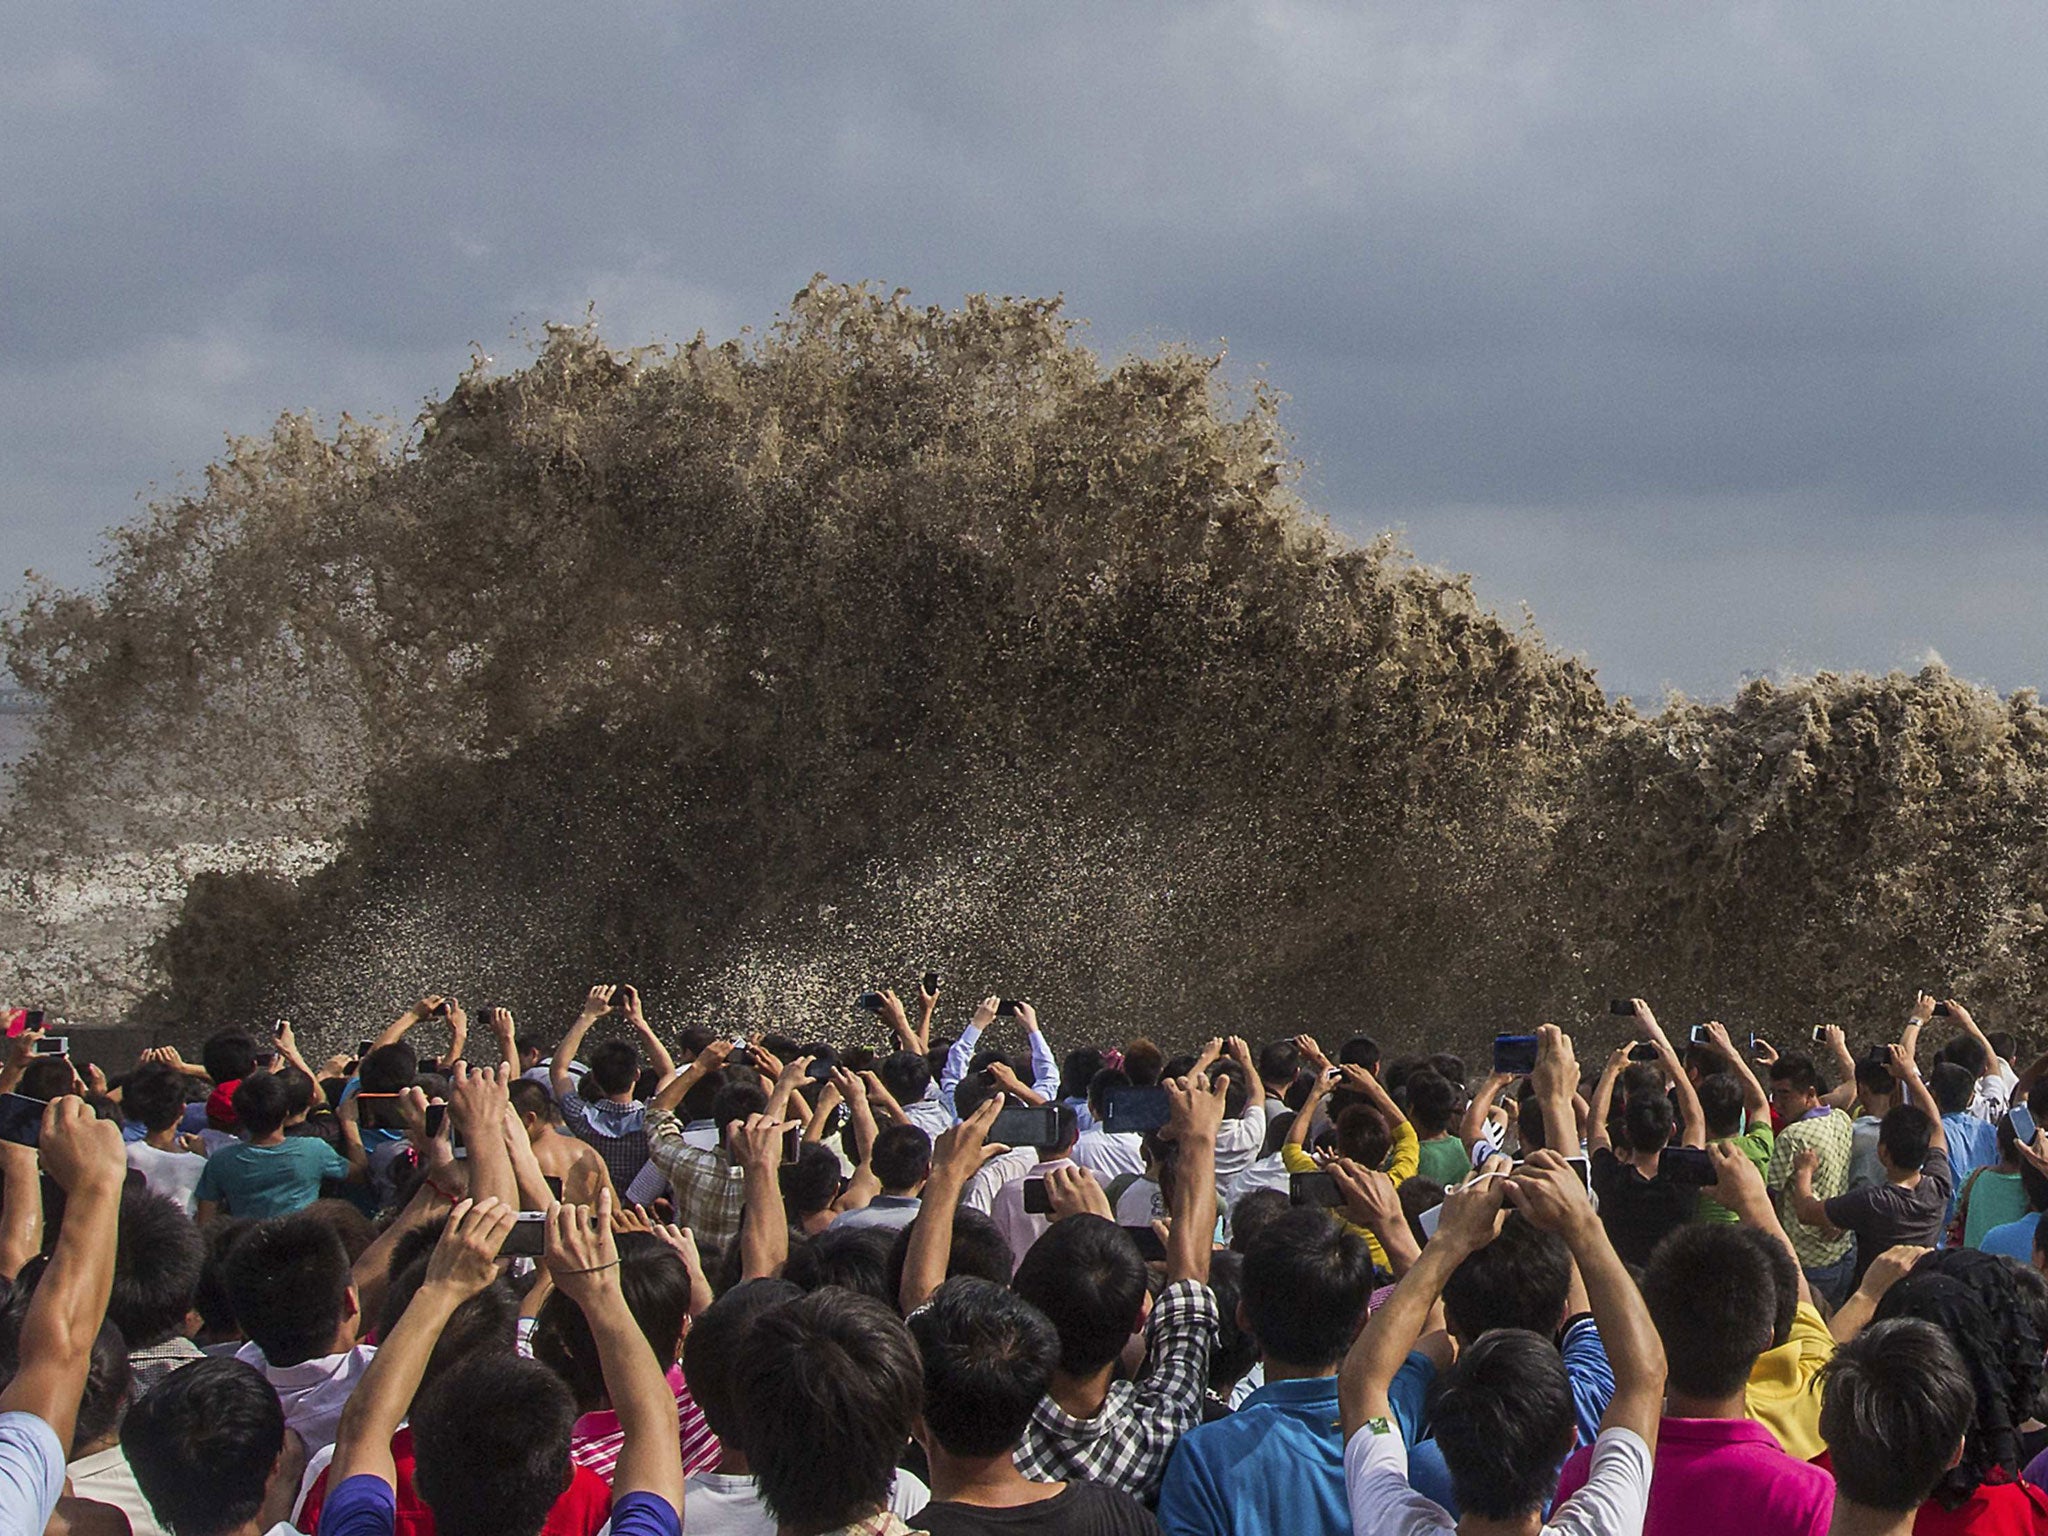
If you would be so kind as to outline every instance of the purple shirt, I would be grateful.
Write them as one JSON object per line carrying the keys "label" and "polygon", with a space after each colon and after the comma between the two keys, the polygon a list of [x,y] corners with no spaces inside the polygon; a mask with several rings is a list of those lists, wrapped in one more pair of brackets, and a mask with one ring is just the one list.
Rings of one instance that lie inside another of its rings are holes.
{"label": "purple shirt", "polygon": [[[1766,1426],[1749,1419],[1688,1419],[1665,1416],[1659,1428],[1644,1536],[1719,1536],[1742,1531],[1770,1532],[1777,1536],[1826,1536],[1834,1504],[1834,1481],[1827,1471],[1787,1455]],[[1592,1450],[1582,1446],[1565,1461],[1556,1493],[1559,1503],[1585,1483]]]}

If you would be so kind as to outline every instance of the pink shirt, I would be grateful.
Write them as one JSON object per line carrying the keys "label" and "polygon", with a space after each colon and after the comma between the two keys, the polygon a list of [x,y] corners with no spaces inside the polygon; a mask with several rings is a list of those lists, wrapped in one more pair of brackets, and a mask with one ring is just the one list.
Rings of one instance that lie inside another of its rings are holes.
{"label": "pink shirt", "polygon": [[990,1216],[1010,1246],[1014,1267],[1020,1266],[1029,1249],[1051,1224],[1050,1216],[1024,1213],[1023,1208],[1023,1185],[1026,1179],[1042,1179],[1049,1169],[1074,1165],[1071,1159],[1062,1157],[1038,1163],[1027,1172],[1009,1181],[997,1190],[990,1203]]}
{"label": "pink shirt", "polygon": [[[1685,1419],[1665,1416],[1659,1426],[1644,1536],[1722,1536],[1742,1532],[1770,1533],[1774,1536],[1827,1536],[1836,1492],[1831,1474],[1786,1454],[1769,1430],[1754,1420]],[[1566,1459],[1556,1492],[1559,1503],[1585,1483],[1592,1450],[1583,1446]]]}

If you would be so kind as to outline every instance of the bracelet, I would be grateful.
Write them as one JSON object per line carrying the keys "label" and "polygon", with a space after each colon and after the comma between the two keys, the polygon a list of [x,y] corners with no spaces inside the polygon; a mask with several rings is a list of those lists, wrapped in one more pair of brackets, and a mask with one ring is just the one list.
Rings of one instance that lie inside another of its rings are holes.
{"label": "bracelet", "polygon": [[599,1272],[619,1266],[620,1260],[616,1259],[607,1263],[580,1269],[558,1270],[551,1272],[558,1276],[586,1274]]}

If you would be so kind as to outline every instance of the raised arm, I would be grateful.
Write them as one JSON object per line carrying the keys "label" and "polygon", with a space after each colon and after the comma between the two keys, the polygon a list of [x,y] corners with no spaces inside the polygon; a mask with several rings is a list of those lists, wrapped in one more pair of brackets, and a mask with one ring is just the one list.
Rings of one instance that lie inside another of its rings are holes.
{"label": "raised arm", "polygon": [[373,1050],[400,1041],[425,1018],[433,1015],[438,1011],[444,1000],[440,994],[429,994],[403,1012],[377,1036],[372,1045]]}
{"label": "raised arm", "polygon": [[744,1169],[744,1206],[740,1236],[743,1280],[775,1276],[788,1259],[789,1229],[779,1178],[782,1137],[790,1125],[768,1114],[757,1114],[726,1129],[728,1144]]}
{"label": "raised arm", "polygon": [[[1586,1143],[1589,1153],[1611,1148],[1608,1127],[1615,1086],[1621,1073],[1630,1062],[1629,1047],[1621,1047],[1612,1052],[1596,1085],[1587,1118]],[[1546,1135],[1548,1131],[1548,1118],[1546,1114]]]}
{"label": "raised arm", "polygon": [[449,997],[448,1002],[448,1017],[451,1033],[450,1048],[443,1062],[444,1070],[450,1069],[464,1058],[469,1032],[469,1016],[457,998]]}
{"label": "raised arm", "polygon": [[1797,1152],[1794,1159],[1792,1177],[1787,1187],[1788,1199],[1794,1214],[1801,1223],[1818,1229],[1830,1236],[1838,1235],[1840,1230],[1828,1219],[1823,1201],[1815,1196],[1812,1185],[1819,1158],[1818,1150],[1806,1146]]}
{"label": "raised arm", "polygon": [[581,1010],[555,1051],[550,1064],[550,1086],[557,1103],[566,1101],[573,1090],[574,1082],[570,1069],[591,1026],[611,1010],[611,1000],[616,989],[609,985],[597,985],[590,988]]}
{"label": "raised arm", "polygon": [[1326,1065],[1319,1069],[1299,1110],[1292,1118],[1284,1144],[1300,1149],[1306,1146],[1306,1138],[1316,1115],[1323,1101],[1341,1079],[1341,1074],[1338,1069]]}
{"label": "raised arm", "polygon": [[1783,1228],[1761,1173],[1742,1150],[1729,1143],[1719,1143],[1707,1148],[1717,1170],[1714,1198],[1725,1208],[1734,1213],[1740,1224],[1756,1228],[1794,1258],[1798,1300],[1811,1304],[1810,1288],[1798,1261],[1798,1255]]}
{"label": "raised arm", "polygon": [[321,1085],[320,1075],[313,1070],[299,1051],[294,1030],[289,1021],[279,1019],[275,1028],[275,1046],[285,1061],[308,1078],[313,1086],[313,1104],[318,1107],[327,1103],[325,1090]]}
{"label": "raised arm", "polygon": [[913,1028],[908,1019],[902,1003],[892,989],[884,989],[878,994],[882,1000],[881,1016],[890,1027],[898,1049],[924,1054],[927,1050],[930,1011],[927,1007],[924,1012],[922,1030]]}
{"label": "raised arm", "polygon": [[650,1104],[649,1109],[675,1111],[693,1088],[711,1074],[724,1068],[736,1048],[730,1038],[713,1039],[691,1063],[663,1084]]}
{"label": "raised arm", "polygon": [[953,1089],[965,1075],[982,1035],[993,1022],[1001,999],[991,994],[978,1004],[965,1030],[949,1050],[941,1071],[939,1085],[941,1096],[950,1102]]}
{"label": "raised arm", "polygon": [[520,1051],[517,1039],[516,1021],[511,1011],[501,1007],[492,1007],[487,1013],[486,1020],[498,1048],[501,1057],[515,1076],[519,1074]]}
{"label": "raised arm", "polygon": [[650,1026],[644,1014],[641,999],[636,987],[629,984],[618,989],[625,1018],[638,1036],[661,1080],[666,1081],[675,1076],[676,1068],[671,1054]]}
{"label": "raised arm", "polygon": [[[1725,1027],[1717,1021],[1711,1021],[1705,1026],[1712,1049],[1728,1063],[1730,1070],[1742,1084],[1746,1124],[1767,1123],[1769,1112],[1769,1096],[1743,1055],[1735,1049]],[[1850,1083],[1853,1090],[1853,1063]]]}
{"label": "raised arm", "polygon": [[1458,1128],[1458,1135],[1469,1153],[1484,1139],[1489,1112],[1516,1079],[1512,1074],[1493,1072],[1481,1084],[1478,1090],[1471,1096]]}
{"label": "raised arm", "polygon": [[1946,1005],[1948,1016],[1967,1034],[1982,1047],[1985,1058],[1991,1063],[1990,1070],[1994,1075],[2012,1071],[2010,1064],[1995,1052],[1987,1035],[1980,1028],[1968,1010],[1958,999],[1947,999]]}
{"label": "raised arm", "polygon": [[458,1063],[451,1077],[449,1120],[468,1148],[469,1194],[479,1201],[493,1198],[514,1210],[520,1209],[520,1198],[513,1164],[503,1131],[509,1108],[507,1085],[510,1068],[503,1066],[493,1069],[474,1068]]}
{"label": "raised arm", "polygon": [[966,1119],[940,1135],[934,1145],[931,1168],[908,1243],[899,1296],[900,1310],[906,1315],[925,1303],[946,1279],[949,1264],[956,1210],[969,1181],[991,1156],[999,1155],[1004,1149],[986,1145],[987,1132],[1003,1105],[1003,1094],[993,1094]]}
{"label": "raised arm", "polygon": [[1823,1026],[1822,1037],[1835,1068],[1837,1080],[1833,1088],[1820,1097],[1822,1104],[1848,1112],[1853,1105],[1857,1094],[1855,1075],[1855,1061],[1848,1048],[1845,1032],[1838,1025]]}
{"label": "raised arm", "polygon": [[1041,1103],[1050,1102],[1057,1094],[1060,1076],[1059,1064],[1044,1034],[1034,1007],[1029,1002],[1019,1002],[1018,1015],[1026,1030],[1032,1073],[1032,1087]]}
{"label": "raised arm", "polygon": [[0,1277],[11,1283],[28,1261],[41,1251],[44,1234],[44,1216],[40,1170],[36,1149],[11,1141],[0,1141],[0,1186],[5,1186],[0,1205]]}
{"label": "raised arm", "polygon": [[1948,1144],[1939,1106],[1924,1080],[1912,1055],[1901,1045],[1889,1046],[1892,1074],[1906,1087],[1909,1100],[1925,1112],[1931,1123],[1929,1150],[1948,1153]]}
{"label": "raised arm", "polygon": [[1213,1251],[1217,1212],[1215,1152],[1225,1101],[1227,1084],[1198,1075],[1166,1085],[1173,1111],[1163,1134],[1176,1143],[1178,1158],[1171,1210],[1172,1224],[1167,1243],[1166,1272],[1169,1283],[1189,1278],[1207,1284]]}
{"label": "raised arm", "polygon": [[1679,1145],[1697,1148],[1706,1146],[1706,1136],[1704,1115],[1695,1091],[1671,1042],[1645,1001],[1634,999],[1637,1021],[1648,1041],[1655,1049],[1667,1075],[1672,1081],[1679,1112]]}
{"label": "raised arm", "polygon": [[1578,1148],[1578,1122],[1575,1103],[1580,1072],[1571,1039],[1559,1027],[1546,1023],[1537,1029],[1538,1055],[1531,1081],[1542,1118],[1546,1143],[1567,1156],[1575,1155]]}
{"label": "raised arm", "polygon": [[1246,1105],[1247,1111],[1266,1108],[1269,1096],[1266,1086],[1258,1071],[1248,1043],[1243,1037],[1233,1036],[1226,1039],[1226,1048],[1231,1058],[1242,1070],[1249,1085]]}

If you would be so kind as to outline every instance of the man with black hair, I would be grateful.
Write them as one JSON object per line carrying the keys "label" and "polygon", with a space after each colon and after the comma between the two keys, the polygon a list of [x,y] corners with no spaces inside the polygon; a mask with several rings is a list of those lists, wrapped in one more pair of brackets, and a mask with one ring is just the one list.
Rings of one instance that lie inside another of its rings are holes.
{"label": "man with black hair", "polygon": [[[1032,1148],[1033,1160],[999,1187],[990,1201],[989,1212],[1010,1247],[1014,1261],[1018,1263],[1051,1224],[1050,1214],[1024,1210],[1024,1193],[1029,1180],[1044,1180],[1054,1169],[1078,1167],[1074,1155],[1081,1134],[1078,1118],[1067,1105],[1056,1106],[1056,1137],[1052,1143]],[[987,1167],[1003,1166],[1012,1156],[1004,1152],[991,1159]]]}
{"label": "man with black hair", "polygon": [[560,1197],[567,1204],[593,1204],[600,1188],[611,1181],[610,1169],[594,1147],[582,1139],[557,1130],[561,1115],[546,1085],[522,1076],[508,1085],[508,1097],[528,1139],[529,1148],[543,1176],[557,1181]]}
{"label": "man with black hair", "polygon": [[[1399,1422],[1391,1392],[1450,1273],[1491,1239],[1506,1199],[1534,1223],[1563,1236],[1578,1265],[1615,1370],[1616,1388],[1593,1450],[1591,1476],[1575,1498],[1559,1501],[1543,1531],[1583,1536],[1636,1536],[1646,1507],[1665,1379],[1665,1355],[1646,1308],[1577,1177],[1558,1152],[1544,1150],[1511,1174],[1504,1159],[1494,1159],[1482,1175],[1447,1194],[1437,1234],[1357,1338],[1339,1375],[1347,1489],[1352,1531],[1383,1536],[1440,1536],[1459,1527],[1447,1511],[1409,1486],[1405,1445],[1413,1427]],[[1555,1492],[1557,1467],[1572,1444],[1575,1422],[1571,1392],[1554,1347],[1543,1337],[1513,1328],[1488,1332],[1458,1358],[1437,1396],[1432,1417],[1468,1527],[1534,1529]]]}
{"label": "man with black hair", "polygon": [[1884,1183],[1885,1175],[1877,1156],[1877,1141],[1882,1118],[1896,1103],[1903,1102],[1900,1083],[1891,1073],[1888,1049],[1880,1045],[1853,1060],[1856,1114],[1852,1124],[1852,1145],[1846,1188],[1853,1189]]}
{"label": "man with black hair", "polygon": [[[1833,1493],[1824,1471],[1786,1454],[1768,1430],[1748,1416],[1746,1395],[1753,1363],[1773,1342],[1776,1288],[1770,1262],[1748,1238],[1728,1225],[1705,1223],[1677,1229],[1660,1244],[1642,1278],[1641,1291],[1669,1362],[1664,1413],[1658,1429],[1644,1536],[1687,1536],[1691,1533],[1750,1529],[1792,1536],[1825,1536]],[[1566,1460],[1557,1485],[1558,1498],[1567,1499],[1587,1482],[1593,1452],[1582,1448]]]}
{"label": "man with black hair", "polygon": [[196,1322],[193,1307],[206,1257],[205,1241],[194,1224],[171,1203],[145,1190],[129,1189],[123,1194],[115,1275],[107,1313],[128,1343],[134,1397],[144,1396],[175,1370],[204,1357],[204,1352],[186,1335]]}
{"label": "man with black hair", "polygon": [[726,1245],[738,1234],[744,1212],[744,1170],[731,1139],[734,1127],[766,1111],[770,1099],[757,1082],[729,1083],[717,1090],[711,1115],[719,1130],[719,1144],[708,1150],[685,1141],[683,1125],[665,1101],[709,1057],[709,1051],[656,1098],[650,1117],[649,1158],[670,1181],[678,1223],[688,1228],[702,1245]]}
{"label": "man with black hair", "polygon": [[[1699,1098],[1647,1002],[1635,998],[1635,1025],[1658,1056],[1655,1064],[1633,1064],[1627,1046],[1616,1050],[1603,1070],[1592,1100],[1586,1139],[1592,1187],[1600,1202],[1600,1217],[1623,1260],[1633,1265],[1645,1264],[1661,1238],[1694,1217],[1698,1203],[1698,1186],[1681,1183],[1663,1168],[1663,1154],[1668,1146],[1704,1148],[1707,1131]],[[1628,1092],[1622,1102],[1620,1146],[1610,1142],[1609,1113],[1618,1082],[1637,1065],[1644,1065],[1651,1087]]]}
{"label": "man with black hair", "polygon": [[127,1141],[128,1166],[140,1173],[151,1192],[175,1203],[188,1217],[196,1214],[196,1188],[207,1161],[196,1140],[189,1139],[179,1130],[186,1110],[186,1077],[165,1064],[148,1062],[131,1075],[122,1091],[122,1110],[128,1122],[143,1132],[139,1139]]}
{"label": "man with black hair", "polygon": [[[130,1536],[172,1536],[158,1524],[119,1442],[120,1424],[131,1401],[131,1376],[126,1363],[126,1345],[119,1330],[110,1322],[103,1324],[96,1342],[66,1470],[72,1498],[113,1506],[128,1518]],[[18,1289],[7,1307],[4,1327],[14,1330],[29,1298]],[[9,1338],[3,1351],[7,1371],[11,1372],[17,1339]],[[59,1522],[67,1505],[60,1500]]]}
{"label": "man with black hair", "polygon": [[893,1124],[878,1131],[869,1153],[869,1167],[882,1189],[864,1206],[845,1210],[832,1221],[833,1228],[854,1229],[868,1227],[896,1230],[909,1226],[919,1210],[919,1195],[930,1172],[932,1141],[926,1131],[916,1124]]}
{"label": "man with black hair", "polygon": [[1804,1151],[1816,1154],[1810,1189],[1816,1199],[1826,1201],[1847,1189],[1849,1157],[1853,1146],[1853,1125],[1847,1113],[1822,1101],[1818,1076],[1809,1057],[1782,1054],[1769,1066],[1772,1106],[1780,1125],[1766,1179],[1768,1187],[1779,1197],[1779,1217],[1813,1292],[1836,1306],[1854,1289],[1855,1258],[1852,1235],[1803,1223],[1794,1207],[1791,1192],[1793,1168]]}
{"label": "man with black hair", "polygon": [[1937,1060],[1925,1078],[1944,1133],[1955,1189],[1959,1189],[1978,1169],[1995,1165],[1999,1159],[1995,1124],[1981,1120],[1969,1111],[1977,1080],[1969,1069],[1951,1060]]}
{"label": "man with black hair", "polygon": [[[889,1084],[909,1118],[936,1138],[966,1113],[955,1100],[957,1086],[969,1076],[969,1066],[986,1031],[995,1025],[1002,1000],[992,995],[981,1000],[960,1038],[949,1049],[933,1095],[906,1098]],[[1053,1102],[1060,1091],[1061,1069],[1044,1035],[1034,1006],[1021,1000],[1014,1004],[1014,1016],[1025,1029],[1031,1072],[1030,1086],[1040,1102]],[[919,1104],[937,1101],[938,1114],[920,1110]]]}
{"label": "man with black hair", "polygon": [[306,1458],[303,1444],[288,1431],[277,1396],[255,1369],[234,1360],[208,1359],[183,1370],[128,1410],[120,1431],[120,1446],[157,1522],[175,1536],[292,1536],[291,1513]]}
{"label": "man with black hair", "polygon": [[[550,1086],[568,1131],[594,1148],[604,1161],[616,1190],[626,1191],[649,1159],[648,1104],[636,1096],[644,1047],[665,1085],[676,1073],[674,1062],[647,1022],[637,990],[631,986],[593,985],[550,1064]],[[629,1040],[607,1040],[594,1049],[581,1084],[573,1083],[569,1069],[591,1027],[616,1007],[638,1037],[639,1047]]]}
{"label": "man with black hair", "polygon": [[1835,1529],[1863,1536],[1910,1536],[1922,1511],[1947,1473],[1959,1464],[1976,1406],[1969,1370],[1948,1336],[1935,1324],[1915,1317],[1878,1322],[1839,1348],[1821,1374],[1822,1403],[1820,1421],[1833,1474]]}
{"label": "man with black hair", "polygon": [[234,1112],[247,1141],[222,1148],[211,1156],[195,1190],[199,1221],[210,1221],[224,1209],[235,1215],[263,1219],[290,1215],[319,1199],[322,1180],[360,1183],[367,1174],[367,1159],[357,1124],[358,1100],[346,1101],[339,1116],[343,1139],[341,1152],[317,1137],[286,1137],[285,1127],[290,1111],[286,1086],[272,1073],[259,1073],[244,1079],[233,1092]]}
{"label": "man with black hair", "polygon": [[256,1223],[236,1241],[225,1258],[225,1283],[234,1312],[248,1340],[234,1357],[263,1373],[282,1401],[287,1423],[302,1437],[311,1456],[332,1445],[345,1404],[373,1360],[375,1348],[358,1342],[360,1306],[347,1253],[333,1228],[313,1216],[297,1215]]}
{"label": "man with black hair", "polygon": [[1042,1314],[1000,1285],[966,1277],[950,1279],[907,1320],[922,1364],[925,1403],[915,1431],[931,1466],[934,1498],[911,1523],[938,1536],[992,1536],[1001,1532],[1026,1536],[1157,1536],[1160,1524],[1128,1494],[1086,1482],[1036,1482],[1018,1470],[1013,1457],[1047,1385],[1060,1348],[1057,1334]]}
{"label": "man with black hair", "polygon": [[1453,1131],[1461,1106],[1457,1090],[1449,1080],[1425,1065],[1411,1073],[1407,1082],[1407,1116],[1419,1139],[1418,1173],[1447,1187],[1462,1181],[1471,1171],[1471,1159],[1463,1141]]}
{"label": "man with black hair", "polygon": [[1159,1496],[1160,1524],[1175,1536],[1288,1536],[1294,1532],[1343,1531],[1348,1523],[1343,1470],[1343,1442],[1337,1431],[1339,1365],[1365,1312],[1374,1284],[1374,1267],[1366,1243],[1319,1208],[1295,1208],[1264,1227],[1245,1252],[1237,1324],[1258,1338],[1264,1381],[1233,1414],[1188,1433],[1172,1456]]}
{"label": "man with black hair", "polygon": [[[1735,1047],[1724,1025],[1712,1020],[1704,1026],[1708,1041],[1694,1049],[1706,1051],[1714,1068],[1695,1083],[1709,1144],[1734,1144],[1761,1172],[1767,1171],[1775,1145],[1775,1133],[1770,1122],[1770,1097],[1742,1052]],[[1709,1195],[1701,1195],[1695,1219],[1734,1224],[1737,1216]]]}
{"label": "man with black hair", "polygon": [[797,1162],[779,1167],[778,1176],[793,1230],[813,1236],[829,1227],[838,1215],[834,1208],[846,1179],[837,1153],[821,1142],[807,1140],[800,1143]]}
{"label": "man with black hair", "polygon": [[1123,1174],[1142,1176],[1144,1171],[1143,1135],[1129,1131],[1110,1132],[1104,1125],[1109,1097],[1118,1089],[1135,1086],[1127,1073],[1120,1069],[1106,1068],[1092,1080],[1089,1091],[1089,1110],[1094,1122],[1093,1127],[1079,1134],[1070,1155],[1075,1164],[1091,1171],[1104,1185]]}

